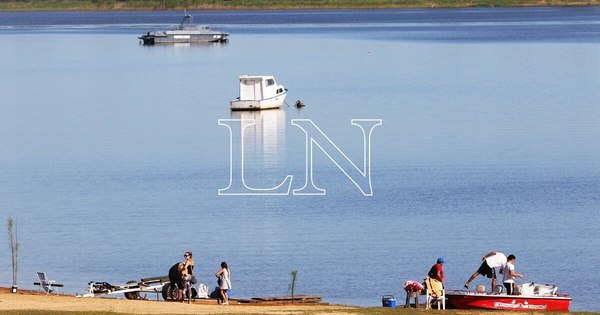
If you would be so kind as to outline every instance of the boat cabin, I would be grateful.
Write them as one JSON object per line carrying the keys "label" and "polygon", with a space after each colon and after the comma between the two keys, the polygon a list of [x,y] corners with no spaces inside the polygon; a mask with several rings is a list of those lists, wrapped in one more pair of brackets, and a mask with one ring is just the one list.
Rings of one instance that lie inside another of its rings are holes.
{"label": "boat cabin", "polygon": [[240,77],[240,101],[253,100],[261,100],[273,97],[284,92],[283,87],[277,85],[273,76],[251,76],[245,75]]}

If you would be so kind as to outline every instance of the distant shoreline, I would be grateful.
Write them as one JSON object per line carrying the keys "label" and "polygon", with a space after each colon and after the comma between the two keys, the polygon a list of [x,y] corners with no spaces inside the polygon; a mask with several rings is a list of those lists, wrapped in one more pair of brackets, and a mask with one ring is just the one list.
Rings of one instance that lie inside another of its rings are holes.
{"label": "distant shoreline", "polygon": [[323,9],[390,9],[413,8],[464,8],[487,7],[542,7],[575,6],[600,6],[600,0],[589,0],[585,1],[571,0],[527,0],[523,1],[513,0],[461,0],[457,1],[445,0],[411,0],[407,1],[381,0],[334,0],[326,1],[290,0],[270,1],[248,0],[227,0],[213,1],[187,0],[185,6],[179,5],[180,1],[158,0],[116,0],[108,1],[86,0],[22,0],[20,1],[6,1],[0,2],[0,11],[128,11],[181,10],[185,9],[192,10],[287,10],[312,9],[316,10]]}

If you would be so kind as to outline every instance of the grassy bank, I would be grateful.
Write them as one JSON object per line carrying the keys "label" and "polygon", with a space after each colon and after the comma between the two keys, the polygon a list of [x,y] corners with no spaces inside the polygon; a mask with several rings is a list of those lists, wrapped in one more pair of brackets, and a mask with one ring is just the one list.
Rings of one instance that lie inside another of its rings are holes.
{"label": "grassy bank", "polygon": [[413,8],[422,7],[426,8],[435,7],[488,7],[511,6],[565,6],[600,5],[600,0],[459,0],[153,0],[26,0],[0,1],[0,10],[5,11],[36,10],[181,10],[185,8],[192,10],[209,9],[321,9],[326,8],[330,9],[343,8]]}

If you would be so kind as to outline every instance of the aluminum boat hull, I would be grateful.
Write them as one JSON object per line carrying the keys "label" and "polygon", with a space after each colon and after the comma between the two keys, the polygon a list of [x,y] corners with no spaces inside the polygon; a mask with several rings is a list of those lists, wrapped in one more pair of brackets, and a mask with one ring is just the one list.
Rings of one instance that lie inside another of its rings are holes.
{"label": "aluminum boat hull", "polygon": [[144,45],[165,44],[188,43],[200,43],[223,42],[227,42],[228,33],[212,31],[208,32],[196,32],[174,31],[167,31],[163,32],[160,31],[156,32],[150,32],[138,38],[143,42]]}

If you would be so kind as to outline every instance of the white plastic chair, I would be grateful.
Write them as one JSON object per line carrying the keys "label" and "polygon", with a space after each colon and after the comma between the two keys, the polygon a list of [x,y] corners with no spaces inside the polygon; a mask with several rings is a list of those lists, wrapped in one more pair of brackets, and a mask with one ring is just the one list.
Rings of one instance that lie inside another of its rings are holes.
{"label": "white plastic chair", "polygon": [[445,309],[445,291],[443,288],[443,284],[439,281],[435,279],[429,278],[425,278],[426,298],[426,309],[431,309],[432,303],[437,303],[437,309]]}

